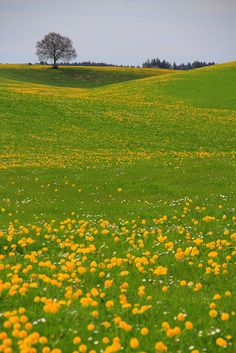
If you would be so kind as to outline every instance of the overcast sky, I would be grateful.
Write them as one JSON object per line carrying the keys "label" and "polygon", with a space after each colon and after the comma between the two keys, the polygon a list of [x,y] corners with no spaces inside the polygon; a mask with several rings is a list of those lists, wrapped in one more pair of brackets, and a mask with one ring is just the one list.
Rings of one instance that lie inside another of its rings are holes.
{"label": "overcast sky", "polygon": [[197,59],[201,60],[221,62],[236,60],[236,0],[0,0],[0,63],[12,63],[35,62],[35,42],[51,31],[58,32],[71,38],[79,55],[77,61],[102,61],[110,63],[129,65],[139,65],[148,58],[158,57],[179,63]]}

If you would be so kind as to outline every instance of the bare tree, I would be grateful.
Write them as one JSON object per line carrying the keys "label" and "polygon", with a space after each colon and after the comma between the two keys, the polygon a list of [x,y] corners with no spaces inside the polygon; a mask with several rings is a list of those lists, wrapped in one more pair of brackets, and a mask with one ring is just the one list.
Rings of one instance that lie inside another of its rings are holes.
{"label": "bare tree", "polygon": [[74,49],[73,44],[70,38],[63,36],[58,33],[53,32],[49,32],[51,33],[46,34],[42,40],[37,42],[36,47],[36,55],[38,56],[39,60],[49,60],[54,63],[53,64],[53,68],[57,68],[57,63],[59,59],[63,59],[67,61],[69,61],[77,56],[76,50]]}

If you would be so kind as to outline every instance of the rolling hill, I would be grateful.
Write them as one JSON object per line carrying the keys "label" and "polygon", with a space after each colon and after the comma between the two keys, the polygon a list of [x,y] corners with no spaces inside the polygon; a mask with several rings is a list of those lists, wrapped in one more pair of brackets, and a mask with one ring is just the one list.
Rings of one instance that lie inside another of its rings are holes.
{"label": "rolling hill", "polygon": [[27,353],[128,352],[153,352],[206,353],[234,352],[235,348],[235,240],[236,110],[236,62],[185,72],[151,69],[80,67],[62,67],[56,71],[44,66],[15,65],[0,65],[0,124],[1,138],[0,161],[0,321],[0,353]]}
{"label": "rolling hill", "polygon": [[[102,197],[108,201],[103,208],[110,204],[109,196],[110,192],[111,172],[113,176],[113,165],[119,163],[122,168],[134,169],[133,173],[139,173],[139,169],[147,171],[147,183],[141,187],[153,185],[148,192],[153,199],[178,197],[181,189],[181,195],[202,192],[202,183],[209,183],[210,191],[215,192],[220,184],[231,192],[233,180],[231,157],[234,158],[235,134],[235,86],[236,64],[232,63],[186,72],[169,72],[165,70],[157,70],[114,68],[63,68],[56,71],[44,67],[4,65],[0,66],[1,107],[0,111],[1,125],[1,167],[6,176],[14,165],[22,169],[36,167],[49,168],[47,172],[51,175],[51,168],[63,168],[62,175],[66,169],[84,168],[81,177],[90,168],[95,169],[90,176],[93,180],[94,173],[103,173],[103,164],[111,163],[111,168],[107,167],[108,187],[107,194],[102,193]],[[181,164],[186,163],[192,171],[183,174]],[[223,171],[227,173],[230,168],[229,179],[224,182]],[[136,205],[137,190],[134,190],[134,202]],[[97,84],[91,80],[94,74],[97,78]],[[54,85],[50,85],[53,75],[55,75]],[[108,210],[114,214],[114,209],[108,206]],[[165,176],[172,173],[171,181]],[[216,168],[220,180],[214,175]],[[90,202],[86,193],[87,207]],[[122,207],[127,213],[127,204]],[[77,78],[78,71],[83,78]],[[70,80],[73,71],[76,75]],[[205,194],[209,193],[207,184]],[[163,163],[169,166],[163,169]],[[123,177],[125,183],[129,181]],[[149,182],[150,176],[153,181]]]}

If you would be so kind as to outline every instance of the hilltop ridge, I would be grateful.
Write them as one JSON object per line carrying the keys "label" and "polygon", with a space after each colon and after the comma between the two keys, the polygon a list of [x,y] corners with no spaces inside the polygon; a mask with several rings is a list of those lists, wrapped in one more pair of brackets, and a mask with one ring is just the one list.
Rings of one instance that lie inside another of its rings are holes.
{"label": "hilltop ridge", "polygon": [[64,87],[91,88],[137,79],[158,75],[162,75],[171,72],[171,70],[153,69],[115,67],[81,66],[60,66],[59,70],[54,70],[49,66],[40,65],[6,64],[0,64],[0,75],[2,79],[9,79],[18,81]]}

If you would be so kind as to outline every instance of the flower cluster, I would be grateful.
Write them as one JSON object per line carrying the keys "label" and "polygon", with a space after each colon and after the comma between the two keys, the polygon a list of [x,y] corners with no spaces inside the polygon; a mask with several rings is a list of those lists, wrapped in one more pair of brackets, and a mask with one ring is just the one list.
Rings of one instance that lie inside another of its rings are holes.
{"label": "flower cluster", "polygon": [[120,220],[118,224],[105,219],[97,220],[79,219],[73,211],[71,216],[60,222],[54,221],[23,225],[11,220],[7,228],[3,227],[0,233],[0,293],[1,299],[0,320],[1,324],[0,337],[0,352],[7,353],[53,353],[104,352],[108,353],[122,351],[133,352],[189,352],[196,353],[217,351],[223,348],[232,353],[235,315],[233,303],[232,281],[234,277],[234,267],[236,252],[236,235],[233,228],[236,217],[219,207],[210,216],[206,207],[194,206],[189,199],[180,211],[170,209],[168,214],[159,216],[152,220],[144,219]]}

